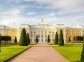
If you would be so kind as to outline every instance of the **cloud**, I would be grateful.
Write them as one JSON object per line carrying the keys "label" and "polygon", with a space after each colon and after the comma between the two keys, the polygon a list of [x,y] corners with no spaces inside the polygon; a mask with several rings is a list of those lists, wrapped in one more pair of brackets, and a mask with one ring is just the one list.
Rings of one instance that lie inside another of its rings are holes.
{"label": "cloud", "polygon": [[84,11],[84,0],[35,0],[39,3],[42,4],[46,4],[53,7],[54,8],[60,8],[64,10],[71,11]]}
{"label": "cloud", "polygon": [[[28,23],[36,23],[41,21],[41,18],[44,18],[44,21],[48,23],[54,23],[52,24],[57,23],[55,24],[59,23],[66,24],[71,24],[75,23],[74,24],[78,22],[81,24],[84,24],[84,1],[82,0],[8,0],[8,2],[5,2],[4,1],[3,6],[0,10],[0,19],[2,24],[4,24],[8,25],[16,23],[17,24],[26,23],[30,24]],[[7,8],[5,11],[5,7]],[[2,6],[1,3],[0,6]],[[8,3],[11,2],[10,4]],[[2,10],[3,8],[3,12]]]}
{"label": "cloud", "polygon": [[27,15],[31,15],[29,16],[34,15],[37,13],[35,12],[28,12]]}

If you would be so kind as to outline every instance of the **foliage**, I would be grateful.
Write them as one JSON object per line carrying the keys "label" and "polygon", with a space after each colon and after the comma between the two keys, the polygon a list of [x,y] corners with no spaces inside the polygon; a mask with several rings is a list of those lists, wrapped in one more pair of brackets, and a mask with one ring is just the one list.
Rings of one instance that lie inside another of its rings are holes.
{"label": "foliage", "polygon": [[83,37],[83,46],[81,56],[81,60],[79,61],[84,62],[84,35]]}
{"label": "foliage", "polygon": [[19,42],[20,47],[21,46],[28,46],[27,38],[26,35],[26,31],[24,27],[23,30],[22,30]]}
{"label": "foliage", "polygon": [[63,33],[62,28],[60,31],[59,38],[58,45],[60,46],[64,46],[64,42]]}
{"label": "foliage", "polygon": [[11,41],[11,36],[0,36],[1,40],[0,38],[1,41],[6,41],[4,42],[8,41],[7,42],[10,41]]}
{"label": "foliage", "polygon": [[38,43],[38,36],[36,34],[36,43]]}
{"label": "foliage", "polygon": [[30,40],[29,33],[27,33],[27,40],[28,44],[30,44]]}
{"label": "foliage", "polygon": [[69,42],[71,42],[71,38],[69,36],[68,41]]}
{"label": "foliage", "polygon": [[17,37],[15,35],[14,43],[17,43]]}
{"label": "foliage", "polygon": [[74,41],[78,42],[83,41],[83,36],[74,36]]}
{"label": "foliage", "polygon": [[50,40],[50,36],[48,35],[47,41],[49,44]]}
{"label": "foliage", "polygon": [[58,33],[56,31],[55,37],[54,44],[58,44]]}

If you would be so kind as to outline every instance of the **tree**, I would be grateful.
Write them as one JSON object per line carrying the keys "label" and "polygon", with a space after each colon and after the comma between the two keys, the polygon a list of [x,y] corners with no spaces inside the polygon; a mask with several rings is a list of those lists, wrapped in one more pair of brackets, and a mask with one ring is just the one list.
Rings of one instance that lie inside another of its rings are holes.
{"label": "tree", "polygon": [[58,44],[58,33],[56,31],[55,37],[54,44]]}
{"label": "tree", "polygon": [[36,40],[35,40],[37,44],[38,42],[38,36],[36,34]]}
{"label": "tree", "polygon": [[50,40],[50,36],[48,35],[47,41],[49,44]]}
{"label": "tree", "polygon": [[69,42],[71,42],[71,38],[69,36],[68,41]]}
{"label": "tree", "polygon": [[80,62],[84,62],[84,35],[83,37],[83,47],[81,57]]}
{"label": "tree", "polygon": [[15,35],[14,43],[17,43],[17,37]]}
{"label": "tree", "polygon": [[0,36],[0,53],[1,51],[1,34]]}
{"label": "tree", "polygon": [[24,29],[23,27],[20,38],[19,43],[20,46],[28,46],[27,38],[26,33],[25,27]]}
{"label": "tree", "polygon": [[60,31],[59,38],[58,45],[60,46],[64,46],[64,42],[63,33],[62,28]]}
{"label": "tree", "polygon": [[30,40],[29,33],[27,33],[27,40],[28,44],[30,44]]}

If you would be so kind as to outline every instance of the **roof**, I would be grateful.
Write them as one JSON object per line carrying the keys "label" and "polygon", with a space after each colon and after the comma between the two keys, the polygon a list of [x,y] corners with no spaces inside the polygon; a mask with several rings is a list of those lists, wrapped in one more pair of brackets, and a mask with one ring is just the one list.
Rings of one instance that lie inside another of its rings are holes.
{"label": "roof", "polygon": [[65,28],[65,26],[64,25],[60,25],[48,24],[38,24],[34,25],[29,25],[30,28]]}

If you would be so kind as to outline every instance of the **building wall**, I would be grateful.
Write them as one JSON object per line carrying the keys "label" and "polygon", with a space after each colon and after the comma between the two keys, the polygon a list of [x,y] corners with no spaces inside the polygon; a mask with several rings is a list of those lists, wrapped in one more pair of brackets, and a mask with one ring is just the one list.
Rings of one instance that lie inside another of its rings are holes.
{"label": "building wall", "polygon": [[66,28],[66,34],[65,38],[66,36],[66,40],[67,42],[70,36],[72,43],[74,40],[73,41],[74,37],[75,36],[81,36],[81,28]]}
{"label": "building wall", "polygon": [[[35,41],[36,37],[36,35],[39,36],[39,41],[42,42],[46,42],[47,40],[48,34],[50,37],[51,41],[54,41],[56,31],[59,35],[60,31],[60,29],[62,29],[64,37],[64,41],[66,42],[67,40],[68,42],[69,36],[73,42],[74,35],[75,36],[83,36],[84,34],[84,28],[31,28],[27,27],[29,28],[24,28],[26,29],[26,33],[30,33],[29,34],[31,41]],[[16,35],[18,42],[21,34],[21,32],[23,28],[0,28],[0,34],[3,35],[7,35],[12,37],[12,41],[13,43],[14,39]]]}
{"label": "building wall", "polygon": [[3,36],[11,36],[11,41],[13,42],[16,35],[17,38],[17,34],[18,32],[16,28],[0,28],[0,34]]}
{"label": "building wall", "polygon": [[34,28],[32,29],[30,29],[30,35],[31,41],[35,41],[36,37],[36,34],[39,38],[39,41],[42,42],[46,42],[47,40],[48,34],[50,37],[51,41],[55,41],[54,40],[56,29],[52,29],[40,28],[35,28],[37,29]]}

